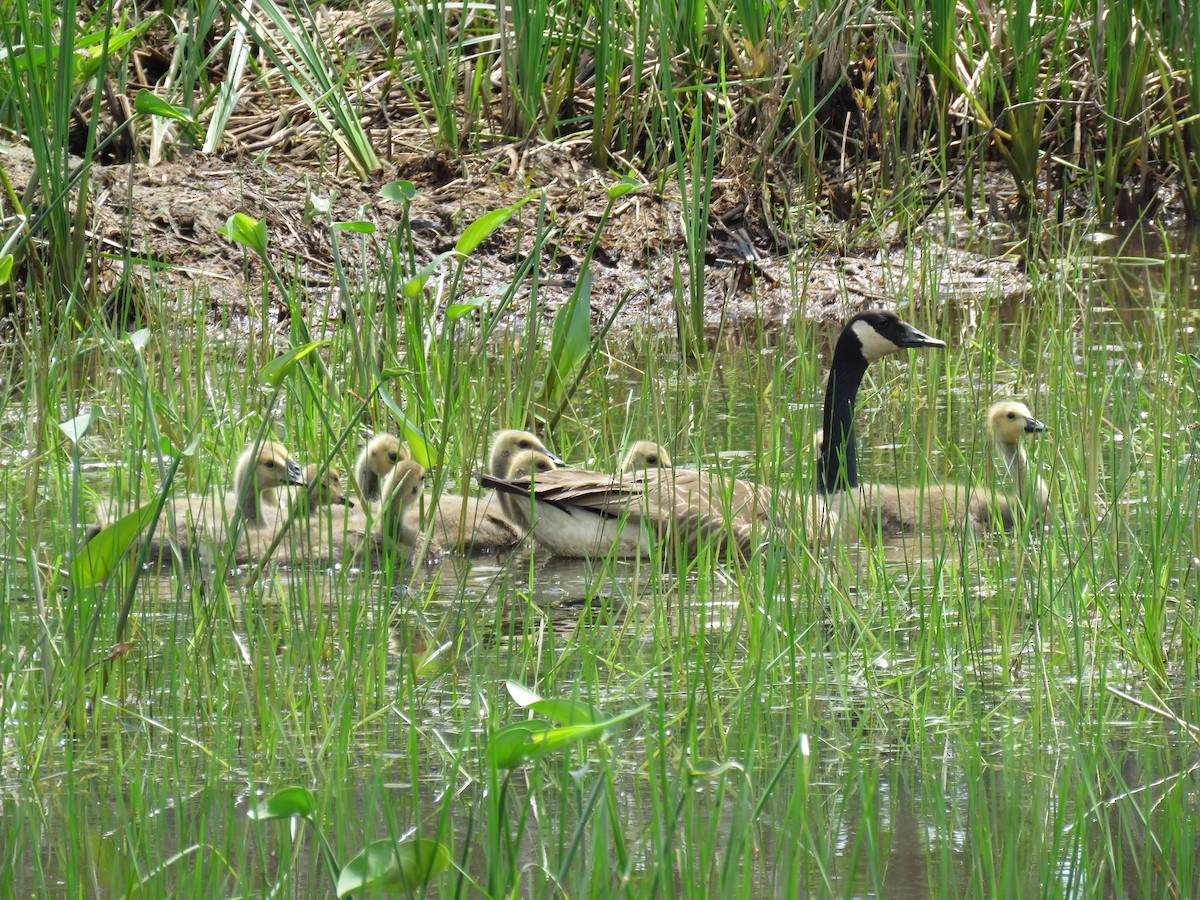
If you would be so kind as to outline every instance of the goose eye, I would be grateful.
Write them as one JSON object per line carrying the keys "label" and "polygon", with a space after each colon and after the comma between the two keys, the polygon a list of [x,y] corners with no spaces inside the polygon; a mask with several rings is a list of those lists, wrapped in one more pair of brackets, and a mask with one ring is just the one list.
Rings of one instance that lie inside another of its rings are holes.
{"label": "goose eye", "polygon": [[389,452],[388,457],[391,462],[397,462],[398,454],[394,452]]}
{"label": "goose eye", "polygon": [[657,465],[658,461],[657,457],[652,454],[646,457],[646,463],[650,465]]}
{"label": "goose eye", "polygon": [[1016,418],[1016,414],[1011,411],[1007,413],[1007,418],[1011,420],[1012,419]]}
{"label": "goose eye", "polygon": [[522,439],[518,444],[519,447],[523,449],[529,449],[531,445],[527,439]]}
{"label": "goose eye", "polygon": [[272,460],[266,460],[264,463],[265,467],[270,469],[275,467],[275,462]]}

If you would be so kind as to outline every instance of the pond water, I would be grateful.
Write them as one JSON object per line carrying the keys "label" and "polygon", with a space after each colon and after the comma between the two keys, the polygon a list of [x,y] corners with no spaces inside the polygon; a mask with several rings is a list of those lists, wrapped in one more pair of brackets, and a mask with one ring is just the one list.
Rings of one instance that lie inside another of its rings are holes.
{"label": "pond water", "polygon": [[[312,831],[248,818],[248,810],[279,787],[302,784],[318,796],[315,816],[343,862],[371,839],[441,836],[456,864],[429,887],[432,894],[740,896],[1190,896],[1200,889],[1200,705],[1196,700],[1200,591],[1197,587],[1198,299],[1194,255],[1174,252],[1164,258],[1074,264],[1071,278],[1049,273],[1023,301],[968,314],[948,304],[925,323],[952,346],[875,368],[859,401],[860,470],[879,480],[994,478],[978,416],[998,396],[1020,397],[1050,429],[1028,445],[1034,463],[1054,487],[1051,522],[1008,537],[945,536],[828,548],[773,547],[747,568],[705,557],[685,572],[653,562],[570,561],[529,550],[386,572],[319,567],[271,568],[252,586],[247,568],[218,583],[200,574],[145,573],[136,589],[131,649],[103,662],[121,594],[46,593],[21,561],[35,555],[52,567],[70,538],[49,516],[70,485],[69,462],[48,461],[41,520],[23,523],[15,475],[6,482],[3,746],[0,845],[8,896],[55,894],[231,896],[280,886],[293,897],[333,892]],[[822,397],[813,350],[825,355],[835,333],[803,332],[772,343],[724,348],[699,367],[661,353],[656,339],[612,341],[554,439],[572,464],[613,468],[616,449],[634,436],[661,439],[681,466],[715,465],[756,478],[811,478],[811,443]],[[602,743],[576,746],[505,773],[488,772],[488,734],[529,714],[510,701],[506,680],[615,713],[646,706]],[[86,690],[44,703],[38,591],[56,642],[98,623]],[[129,456],[119,426],[97,442],[83,481],[101,495]],[[10,404],[2,427],[10,471],[24,458],[28,411]],[[305,435],[293,403],[283,416],[297,445]],[[489,372],[517,353],[496,351]]]}

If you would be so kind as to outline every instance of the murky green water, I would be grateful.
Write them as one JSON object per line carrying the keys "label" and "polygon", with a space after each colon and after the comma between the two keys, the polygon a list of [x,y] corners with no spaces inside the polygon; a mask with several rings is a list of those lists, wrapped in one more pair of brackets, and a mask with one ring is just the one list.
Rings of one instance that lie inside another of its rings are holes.
{"label": "murky green water", "polygon": [[[538,552],[454,560],[396,576],[315,568],[272,571],[266,591],[244,590],[245,570],[222,589],[167,574],[143,578],[136,603],[137,645],[87,704],[92,727],[31,752],[62,710],[30,720],[27,706],[5,703],[0,849],[12,897],[84,884],[97,895],[118,896],[146,877],[148,894],[239,894],[294,868],[286,892],[298,897],[329,890],[311,834],[292,839],[282,823],[253,824],[245,814],[258,798],[288,783],[309,786],[321,799],[320,819],[346,857],[370,838],[441,830],[467,874],[486,886],[489,795],[483,754],[506,678],[616,712],[647,702],[649,710],[602,751],[573,752],[508,782],[510,821],[523,896],[549,894],[571,843],[570,892],[707,896],[987,896],[998,884],[1045,896],[1141,896],[1148,884],[1170,891],[1200,885],[1200,873],[1178,851],[1193,839],[1180,822],[1200,812],[1193,663],[1200,610],[1188,525],[1200,419],[1194,391],[1200,310],[1191,257],[1086,267],[1087,283],[1047,280],[1033,309],[1018,303],[978,320],[948,310],[941,320],[951,351],[874,371],[859,402],[860,468],[874,479],[907,481],[925,466],[942,478],[985,473],[990,452],[977,416],[998,395],[1021,397],[1051,428],[1030,454],[1055,487],[1055,521],[1026,539],[899,541],[822,556],[816,569],[785,559],[748,579],[725,565],[662,574],[646,563],[607,564],[548,559]],[[619,437],[659,438],[682,465],[722,465],[758,478],[778,464],[806,466],[822,397],[818,383],[791,390],[793,342],[725,350],[700,371],[619,342],[583,391],[556,444],[573,463],[607,467]],[[34,586],[13,559],[26,552],[9,514],[4,690],[14,693],[38,660]],[[1157,567],[1167,665],[1153,678],[1147,607],[1131,607],[1121,585],[1150,562]],[[4,423],[5,453],[14,460],[27,426],[11,413]],[[720,775],[688,773],[702,761],[737,763]],[[69,618],[56,595],[46,600],[55,623]],[[594,793],[601,772],[611,772],[612,792]],[[101,491],[108,475],[97,468],[86,479]]]}

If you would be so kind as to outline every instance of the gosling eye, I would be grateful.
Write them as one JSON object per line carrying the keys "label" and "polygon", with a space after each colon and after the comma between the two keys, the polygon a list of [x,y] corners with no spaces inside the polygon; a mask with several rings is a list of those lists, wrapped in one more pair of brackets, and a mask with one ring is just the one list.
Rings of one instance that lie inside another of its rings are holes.
{"label": "gosling eye", "polygon": [[658,461],[657,457],[652,454],[646,457],[646,463],[650,465],[657,465]]}
{"label": "gosling eye", "polygon": [[529,449],[531,446],[530,442],[526,439],[519,440],[518,446],[522,449]]}
{"label": "gosling eye", "polygon": [[264,461],[264,466],[269,469],[274,468],[275,464],[274,460],[267,459],[269,460]]}
{"label": "gosling eye", "polygon": [[398,454],[395,452],[389,452],[388,455],[389,460],[394,463],[398,460]]}
{"label": "gosling eye", "polygon": [[1007,414],[1007,418],[1011,420],[1016,418],[1016,414],[1014,412],[1010,411]]}

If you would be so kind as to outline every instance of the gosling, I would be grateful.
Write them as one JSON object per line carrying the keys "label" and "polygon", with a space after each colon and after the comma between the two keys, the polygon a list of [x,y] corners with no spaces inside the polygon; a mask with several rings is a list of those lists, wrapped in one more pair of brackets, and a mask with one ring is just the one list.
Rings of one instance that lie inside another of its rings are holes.
{"label": "gosling", "polygon": [[357,459],[354,472],[355,479],[365,501],[369,504],[378,502],[381,498],[383,481],[393,469],[399,461],[409,459],[407,450],[396,436],[388,433],[378,433],[371,437]]}

